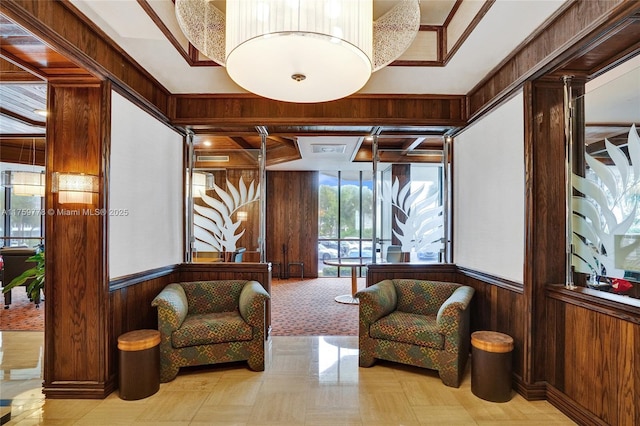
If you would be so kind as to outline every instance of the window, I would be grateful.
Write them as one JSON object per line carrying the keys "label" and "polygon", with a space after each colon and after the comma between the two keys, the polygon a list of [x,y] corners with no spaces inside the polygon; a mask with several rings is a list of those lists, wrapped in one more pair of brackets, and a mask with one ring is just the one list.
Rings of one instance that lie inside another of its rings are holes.
{"label": "window", "polygon": [[[340,257],[371,257],[373,253],[372,241],[373,231],[373,185],[372,172],[360,171],[319,172],[319,230],[318,253],[319,276],[351,276],[352,268],[339,268],[323,264],[323,260]],[[365,273],[361,269],[360,274]]]}
{"label": "window", "polygon": [[[43,242],[44,217],[44,200],[43,196],[18,195],[11,186],[0,186],[0,201],[3,214],[0,226],[0,235],[2,238],[0,241],[0,246],[11,246],[16,247],[20,246],[35,247]],[[44,173],[44,168],[40,166],[24,166],[19,164],[7,163],[2,163],[2,170],[21,171],[31,172],[36,174],[40,173]]]}
{"label": "window", "polygon": [[[376,257],[376,262],[385,261],[387,248],[391,245],[400,246],[407,262],[438,262],[443,260],[444,218],[442,189],[443,181],[441,164],[405,164],[394,165],[386,164],[379,173],[379,200],[376,213],[376,232],[377,244],[373,244],[374,217],[373,210],[373,175],[370,171],[321,172],[319,190],[319,230],[318,253],[319,276],[350,276],[352,268],[339,268],[324,264],[323,260],[338,257]],[[366,268],[360,268],[360,276],[366,273]]]}

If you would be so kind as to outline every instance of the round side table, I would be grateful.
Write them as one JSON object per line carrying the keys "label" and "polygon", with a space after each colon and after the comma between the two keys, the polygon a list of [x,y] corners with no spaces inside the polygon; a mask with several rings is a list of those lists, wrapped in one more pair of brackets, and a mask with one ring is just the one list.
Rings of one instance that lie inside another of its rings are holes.
{"label": "round side table", "polygon": [[512,381],[512,361],[513,339],[505,334],[492,331],[478,331],[471,334],[472,355],[471,388],[473,394],[483,399],[494,402],[506,402],[511,399]]}
{"label": "round side table", "polygon": [[124,400],[135,400],[145,398],[154,394],[159,390],[160,378],[160,358],[159,354],[160,332],[156,330],[149,330],[145,329],[128,332],[118,337],[119,361],[119,397]]}

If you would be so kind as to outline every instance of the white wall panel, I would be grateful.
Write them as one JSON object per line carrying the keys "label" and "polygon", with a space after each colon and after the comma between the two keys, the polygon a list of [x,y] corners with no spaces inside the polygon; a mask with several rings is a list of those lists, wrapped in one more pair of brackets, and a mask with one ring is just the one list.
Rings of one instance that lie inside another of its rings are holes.
{"label": "white wall panel", "polygon": [[183,252],[183,137],[116,93],[112,91],[112,115],[109,204],[109,275],[111,279],[135,273],[182,262]]}
{"label": "white wall panel", "polygon": [[463,267],[469,268],[518,282],[523,283],[524,243],[524,207],[525,197],[524,174],[524,122],[523,95],[520,93],[486,117],[477,122],[455,138],[453,143],[454,153],[454,208],[454,262]]}

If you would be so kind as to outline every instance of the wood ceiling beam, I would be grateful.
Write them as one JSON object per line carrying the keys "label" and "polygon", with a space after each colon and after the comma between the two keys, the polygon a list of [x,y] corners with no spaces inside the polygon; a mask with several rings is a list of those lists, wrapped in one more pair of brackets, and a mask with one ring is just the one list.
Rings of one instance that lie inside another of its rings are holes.
{"label": "wood ceiling beam", "polygon": [[228,138],[230,139],[237,145],[241,148],[244,149],[256,149],[243,138],[241,137],[232,136],[232,137]]}
{"label": "wood ceiling beam", "polygon": [[466,125],[466,107],[465,97],[461,95],[412,95],[408,94],[396,95],[355,95],[342,99],[323,103],[301,104],[275,101],[250,94],[232,94],[198,95],[180,94],[171,96],[172,111],[170,119],[175,125],[224,125],[229,126],[250,124],[267,126],[288,124],[321,126],[326,125],[369,125],[373,123],[379,125],[428,126],[461,127]]}
{"label": "wood ceiling beam", "polygon": [[276,142],[280,144],[281,145],[291,148],[293,148],[297,150],[297,147],[294,140],[287,138],[276,136],[269,136],[268,139]]}

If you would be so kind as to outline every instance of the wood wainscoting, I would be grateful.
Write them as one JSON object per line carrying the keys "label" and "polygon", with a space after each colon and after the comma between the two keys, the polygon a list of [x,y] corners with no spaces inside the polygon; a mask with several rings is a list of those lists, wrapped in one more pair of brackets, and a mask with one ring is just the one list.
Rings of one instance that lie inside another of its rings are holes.
{"label": "wood wainscoting", "polygon": [[624,304],[606,299],[608,293],[597,296],[588,293],[595,291],[583,288],[570,290],[561,285],[547,287],[545,332],[547,343],[546,348],[547,398],[551,403],[580,424],[609,425],[640,425],[640,323],[640,304],[635,300],[629,300]]}

